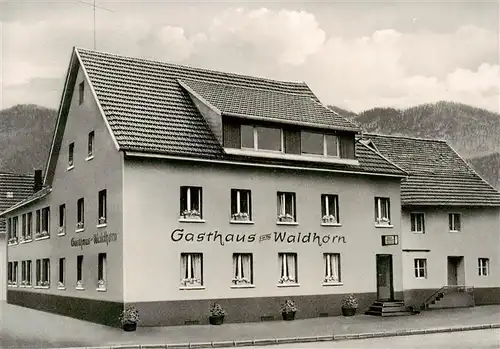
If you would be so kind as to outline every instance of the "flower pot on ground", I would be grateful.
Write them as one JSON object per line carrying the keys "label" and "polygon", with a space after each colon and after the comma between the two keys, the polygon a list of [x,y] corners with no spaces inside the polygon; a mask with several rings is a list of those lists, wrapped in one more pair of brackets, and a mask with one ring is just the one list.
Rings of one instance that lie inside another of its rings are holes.
{"label": "flower pot on ground", "polygon": [[283,320],[288,321],[294,320],[297,309],[297,308],[295,304],[292,300],[288,299],[285,302],[280,305],[280,312],[281,310]]}
{"label": "flower pot on ground", "polygon": [[137,323],[139,320],[139,313],[137,309],[132,305],[127,305],[122,312],[120,319],[122,326],[123,330],[126,331],[135,331],[136,329]]}
{"label": "flower pot on ground", "polygon": [[356,312],[358,305],[357,299],[355,298],[353,294],[348,295],[342,299],[342,314],[345,316],[352,316],[356,314]]}
{"label": "flower pot on ground", "polygon": [[214,303],[210,309],[210,313],[209,320],[210,324],[215,325],[219,325],[223,324],[224,317],[227,313],[221,306],[220,304],[216,303]]}

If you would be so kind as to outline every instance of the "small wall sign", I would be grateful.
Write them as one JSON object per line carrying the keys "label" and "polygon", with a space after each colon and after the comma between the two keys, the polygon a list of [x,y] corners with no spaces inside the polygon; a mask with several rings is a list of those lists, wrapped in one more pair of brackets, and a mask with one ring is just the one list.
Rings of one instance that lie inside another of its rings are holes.
{"label": "small wall sign", "polygon": [[393,245],[398,245],[399,241],[398,235],[383,235],[382,238],[382,246]]}
{"label": "small wall sign", "polygon": [[91,243],[95,244],[99,244],[104,243],[107,245],[111,242],[113,242],[117,241],[117,234],[115,233],[102,232],[100,233],[96,233],[92,235],[94,236],[87,238],[72,238],[70,242],[72,248],[73,247],[79,247],[83,250],[83,247],[91,244]]}

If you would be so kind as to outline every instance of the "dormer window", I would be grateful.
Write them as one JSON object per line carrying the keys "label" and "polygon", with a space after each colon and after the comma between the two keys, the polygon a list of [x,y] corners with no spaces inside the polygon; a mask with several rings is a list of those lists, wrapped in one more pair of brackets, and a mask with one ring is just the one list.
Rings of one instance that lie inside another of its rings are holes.
{"label": "dormer window", "polygon": [[281,152],[283,148],[282,143],[282,132],[280,128],[273,127],[269,127],[246,125],[241,125],[241,148],[244,149],[260,150]]}
{"label": "dormer window", "polygon": [[302,131],[301,134],[301,154],[312,155],[326,156],[339,157],[339,144],[337,136],[314,132]]}

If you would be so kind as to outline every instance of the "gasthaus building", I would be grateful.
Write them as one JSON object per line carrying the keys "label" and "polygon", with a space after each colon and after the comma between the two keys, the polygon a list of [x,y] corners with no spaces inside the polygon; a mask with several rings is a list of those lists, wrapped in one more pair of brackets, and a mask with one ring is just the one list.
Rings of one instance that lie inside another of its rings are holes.
{"label": "gasthaus building", "polygon": [[[297,318],[337,315],[341,313],[341,300],[347,293],[355,293],[363,310],[376,300],[403,299],[400,234],[400,183],[407,173],[368,146],[354,139],[360,129],[323,105],[306,84],[271,80],[199,69],[74,48],[71,57],[42,191],[3,212],[9,223],[18,220],[17,232],[22,238],[30,228],[33,237],[8,246],[9,272],[8,302],[112,325],[125,304],[134,304],[140,312],[142,326],[207,323],[209,306],[216,300],[227,310],[226,322],[259,321],[280,318],[279,304],[290,297],[299,307]],[[34,218],[25,224],[28,214]]]}
{"label": "gasthaus building", "polygon": [[445,141],[398,136],[363,134],[363,142],[405,170],[410,175],[402,180],[401,189],[402,218],[401,223],[401,234],[404,298],[406,305],[428,308],[443,308],[489,304],[500,304],[500,193],[477,174]]}

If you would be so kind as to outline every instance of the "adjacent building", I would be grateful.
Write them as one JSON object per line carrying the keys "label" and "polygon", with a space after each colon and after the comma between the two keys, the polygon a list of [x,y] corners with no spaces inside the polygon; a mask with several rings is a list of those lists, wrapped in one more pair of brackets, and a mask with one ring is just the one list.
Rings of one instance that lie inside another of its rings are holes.
{"label": "adjacent building", "polygon": [[363,134],[364,142],[406,171],[410,175],[402,180],[401,189],[402,218],[401,231],[403,281],[405,304],[410,305],[436,307],[449,307],[469,305],[500,304],[500,193],[479,176],[452,148],[446,141],[386,135]]}
{"label": "adjacent building", "polygon": [[[73,49],[42,190],[4,212],[11,232],[25,238],[8,246],[9,270],[8,302],[112,325],[125,304],[135,304],[141,313],[141,326],[207,323],[210,305],[217,300],[228,312],[225,321],[232,322],[268,320],[280,317],[279,304],[290,298],[297,302],[299,318],[340,314],[342,296],[353,292],[364,309],[376,300],[403,299],[402,255],[399,241],[401,216],[400,181],[408,174],[372,148],[357,140],[358,127],[324,106],[305,83],[278,81],[187,67],[81,49]],[[33,231],[32,239],[25,239],[28,231]]]}
{"label": "adjacent building", "polygon": [[[29,196],[38,189],[37,185],[35,184],[33,175],[23,175],[11,173],[0,173],[0,213]],[[7,243],[9,240],[13,243],[13,236],[7,236],[5,219],[0,218],[0,301],[6,301],[7,279]],[[36,171],[37,184],[41,184],[41,171]]]}

